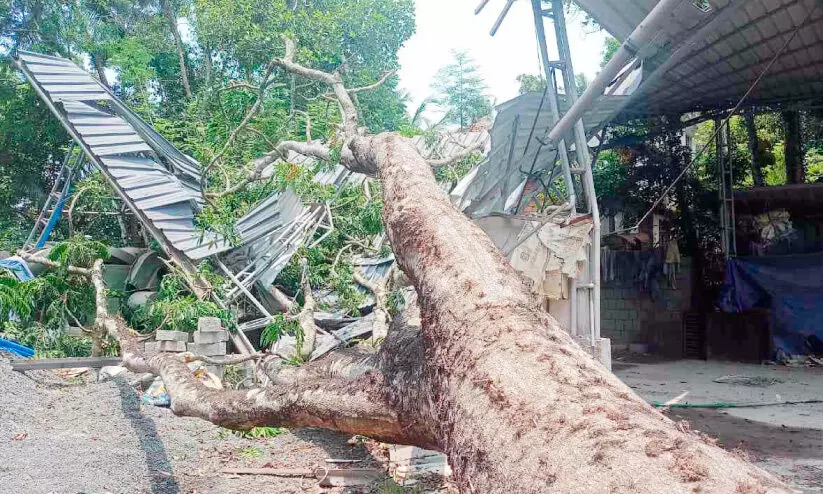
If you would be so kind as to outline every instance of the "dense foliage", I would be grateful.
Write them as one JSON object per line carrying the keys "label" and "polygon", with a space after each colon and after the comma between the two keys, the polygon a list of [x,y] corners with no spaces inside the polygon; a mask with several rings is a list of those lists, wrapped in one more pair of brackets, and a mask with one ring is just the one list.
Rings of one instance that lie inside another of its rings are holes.
{"label": "dense foliage", "polygon": [[[268,180],[255,182],[233,194],[222,193],[247,175],[247,163],[283,140],[322,140],[334,143],[339,114],[336,102],[327,97],[328,88],[268,66],[273,58],[283,56],[282,34],[294,37],[299,45],[296,61],[326,71],[340,70],[348,87],[369,86],[398,68],[397,52],[415,30],[413,0],[341,0],[299,1],[155,0],[133,3],[116,0],[81,0],[76,2],[0,0],[0,55],[10,55],[14,49],[27,49],[69,57],[92,72],[179,149],[200,161],[209,171],[205,185],[210,199],[197,219],[200,228],[216,230],[236,240],[235,221],[267,196],[291,186],[306,203],[329,202],[337,229],[324,241],[300,253],[308,258],[312,287],[337,292],[337,305],[354,314],[365,297],[352,280],[352,256],[387,254],[379,247],[369,247],[373,237],[381,232],[379,192],[374,184],[335,191],[312,183],[311,176],[333,163],[306,165],[277,162]],[[21,246],[55,178],[71,140],[6,58],[0,60],[0,228],[0,248],[12,250]],[[5,333],[47,351],[76,317],[85,324],[90,313],[88,281],[69,276],[60,284],[61,271],[48,272],[25,284],[4,276],[2,308],[6,316]],[[155,247],[107,186],[103,177],[93,172],[75,185],[68,207],[70,221],[61,221],[51,238],[67,246],[84,244],[87,237],[111,246],[128,245]],[[140,331],[163,329],[194,330],[198,316],[215,315],[234,325],[233,315],[210,302],[197,299],[178,275],[171,273],[164,276],[153,304],[126,312],[129,322]],[[372,131],[395,130],[418,134],[406,112],[406,97],[397,90],[398,76],[390,74],[383,85],[355,95],[362,124]],[[300,298],[298,266],[288,265],[276,284],[289,296]],[[223,289],[225,281],[202,266],[217,291]],[[29,299],[33,304],[12,304]]]}

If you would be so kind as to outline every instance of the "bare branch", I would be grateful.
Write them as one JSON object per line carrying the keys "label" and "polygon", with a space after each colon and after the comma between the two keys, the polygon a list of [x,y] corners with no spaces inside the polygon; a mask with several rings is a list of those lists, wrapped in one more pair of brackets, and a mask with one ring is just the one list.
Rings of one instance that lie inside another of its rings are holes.
{"label": "bare branch", "polygon": [[263,179],[263,173],[268,166],[272,164],[278,159],[288,159],[288,152],[291,151],[323,161],[331,161],[331,149],[325,144],[315,141],[311,142],[291,141],[282,141],[277,146],[275,150],[265,154],[261,157],[251,161],[249,165],[252,169],[245,178],[235,185],[220,192],[214,193],[206,193],[210,197],[220,197],[238,192],[252,182]]}
{"label": "bare branch", "polygon": [[305,126],[306,142],[311,144],[312,140],[312,121],[310,116],[308,112],[301,110],[295,110],[295,113],[299,114],[303,116],[305,120]]}
{"label": "bare branch", "polygon": [[220,92],[229,91],[242,88],[257,92],[257,91],[261,90],[259,86],[255,86],[247,82],[243,81],[235,81],[226,86],[223,87],[218,90]]}
{"label": "bare branch", "polygon": [[[209,171],[222,157],[234,143],[239,134],[251,121],[261,108],[267,88],[272,84],[273,80],[271,75],[276,65],[273,61],[268,64],[261,84],[257,89],[257,96],[255,101],[249,109],[241,122],[230,134],[224,145],[218,153],[214,155],[207,166],[203,169],[202,175],[204,181]],[[201,183],[201,187],[206,188]]]}
{"label": "bare branch", "polygon": [[372,338],[376,340],[387,336],[389,325],[392,319],[391,315],[388,309],[386,288],[386,284],[380,284],[372,282],[363,276],[355,269],[353,269],[353,277],[356,282],[367,289],[372,292],[375,300],[375,319],[372,330]]}
{"label": "bare branch", "polygon": [[[54,269],[58,269],[63,266],[59,263],[43,257],[21,252],[19,256],[28,262],[43,265]],[[74,266],[67,266],[68,273],[86,276],[91,276],[91,270],[87,268],[83,268]]]}
{"label": "bare branch", "polygon": [[274,63],[289,72],[306,78],[318,81],[323,82],[329,85],[333,85],[339,80],[332,74],[305,67],[294,62],[294,58],[296,53],[296,45],[293,39],[283,35],[283,39],[285,46],[285,54],[283,58],[275,59]]}
{"label": "bare branch", "polygon": [[304,257],[300,260],[302,272],[301,277],[301,284],[304,300],[304,305],[296,319],[303,331],[303,341],[298,350],[299,355],[306,360],[310,357],[315,347],[318,329],[314,320],[314,314],[317,305],[316,300],[313,295],[308,272],[308,259]]}
{"label": "bare branch", "polygon": [[354,94],[365,91],[369,91],[377,88],[384,84],[386,80],[397,73],[396,69],[387,72],[376,82],[370,85],[365,86],[357,88],[348,89],[349,94]]}
{"label": "bare branch", "polygon": [[447,166],[462,160],[470,156],[474,153],[484,148],[486,144],[486,140],[482,140],[449,157],[435,160],[427,160],[427,162],[431,167],[436,168]]}
{"label": "bare branch", "polygon": [[185,354],[185,358],[187,362],[201,361],[208,364],[215,365],[235,365],[249,361],[263,359],[272,355],[260,352],[244,355],[233,356],[231,357],[217,358],[201,355]]}

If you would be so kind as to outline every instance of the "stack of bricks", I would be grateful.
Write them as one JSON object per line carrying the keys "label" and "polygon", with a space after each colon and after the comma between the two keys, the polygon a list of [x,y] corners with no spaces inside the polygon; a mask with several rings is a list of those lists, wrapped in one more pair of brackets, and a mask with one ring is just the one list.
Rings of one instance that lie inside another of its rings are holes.
{"label": "stack of bricks", "polygon": [[[227,342],[229,339],[227,331],[223,329],[220,319],[215,317],[201,317],[198,321],[198,329],[193,335],[193,342],[187,344],[188,351],[196,355],[213,357],[214,356],[225,356],[227,352]],[[223,371],[222,366],[207,365],[208,370],[222,379],[222,375]]]}
{"label": "stack of bricks", "polygon": [[180,331],[156,330],[155,342],[146,342],[145,347],[146,353],[169,352],[185,352],[187,348],[187,343],[189,339],[189,333]]}

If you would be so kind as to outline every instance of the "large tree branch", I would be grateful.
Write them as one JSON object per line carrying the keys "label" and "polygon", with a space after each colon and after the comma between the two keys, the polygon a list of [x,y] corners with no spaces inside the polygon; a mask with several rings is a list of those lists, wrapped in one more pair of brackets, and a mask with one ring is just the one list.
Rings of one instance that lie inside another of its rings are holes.
{"label": "large tree branch", "polygon": [[388,402],[386,383],[381,373],[369,367],[355,373],[353,378],[340,376],[339,361],[333,358],[320,360],[300,367],[299,379],[282,380],[266,389],[259,388],[240,391],[210,389],[194,376],[186,364],[186,354],[160,353],[146,357],[140,349],[137,336],[120,317],[110,315],[106,306],[106,289],[102,274],[102,260],[98,260],[89,272],[95,291],[96,313],[95,325],[103,329],[119,342],[124,366],[135,372],[149,372],[161,376],[171,399],[171,409],[176,415],[197,417],[225,427],[244,430],[257,426],[320,427],[350,434],[366,435],[382,441],[406,444],[410,443],[432,446],[434,442],[433,436],[419,427],[402,420]]}
{"label": "large tree branch", "polygon": [[317,305],[315,297],[314,297],[309,279],[308,264],[307,258],[303,257],[301,260],[301,286],[305,303],[296,318],[303,332],[303,340],[298,349],[298,353],[302,359],[308,360],[313,352],[316,342],[318,329],[314,320],[314,315]]}
{"label": "large tree branch", "polygon": [[326,145],[318,141],[307,142],[295,141],[282,141],[277,145],[276,149],[265,154],[261,157],[251,161],[249,164],[250,170],[245,178],[236,184],[219,192],[206,194],[210,197],[220,197],[236,193],[242,190],[251,183],[259,180],[266,179],[264,176],[264,171],[279,159],[285,160],[288,159],[289,151],[294,152],[323,161],[331,161],[332,157],[331,149]]}
{"label": "large tree branch", "polygon": [[379,80],[374,83],[369,85],[356,88],[348,89],[349,94],[355,94],[360,92],[373,90],[385,84],[386,80],[397,73],[397,70],[392,70],[385,73]]}

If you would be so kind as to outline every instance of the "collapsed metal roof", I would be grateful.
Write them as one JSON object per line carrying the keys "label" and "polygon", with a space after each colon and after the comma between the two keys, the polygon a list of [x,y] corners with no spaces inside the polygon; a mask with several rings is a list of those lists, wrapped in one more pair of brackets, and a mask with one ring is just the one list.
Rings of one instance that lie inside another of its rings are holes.
{"label": "collapsed metal roof", "polygon": [[[742,97],[772,59],[792,36],[791,42],[749,96],[747,105],[783,104],[819,98],[823,89],[823,10],[816,0],[682,0],[662,24],[652,43],[637,47],[637,63],[642,65],[644,81],[632,96],[633,104],[645,106],[653,114],[679,114],[713,108],[730,108]],[[654,0],[629,0],[617,2],[598,0],[574,0],[617,39],[624,41],[644,20],[658,3]]]}
{"label": "collapsed metal roof", "polygon": [[[220,235],[197,227],[195,217],[203,200],[200,188],[200,165],[193,159],[182,154],[120,101],[105,87],[70,60],[24,51],[17,53],[17,65],[45,102],[119,195],[164,248],[179,252],[186,260],[195,261],[238,248]],[[301,228],[300,241],[321,220],[320,215],[306,207],[289,191],[269,197],[236,223],[240,244],[258,255],[271,244],[272,238],[282,239],[286,230],[293,230],[296,222]],[[279,254],[289,256],[300,246],[294,237],[295,242],[282,242],[289,247]]]}
{"label": "collapsed metal roof", "polygon": [[[494,212],[510,212],[516,207],[527,178],[554,167],[556,163],[557,150],[552,146],[546,146],[543,138],[556,123],[549,110],[545,93],[527,93],[496,107],[497,113],[491,133],[491,150],[486,161],[480,164],[461,180],[451,194],[453,200],[461,211],[474,216],[480,216]],[[586,130],[590,132],[604,125],[615,109],[623,105],[627,96],[613,95],[602,99],[598,106],[585,113]],[[561,111],[565,112],[569,109],[568,99],[561,95],[559,99]],[[561,172],[557,166],[554,171]]]}

